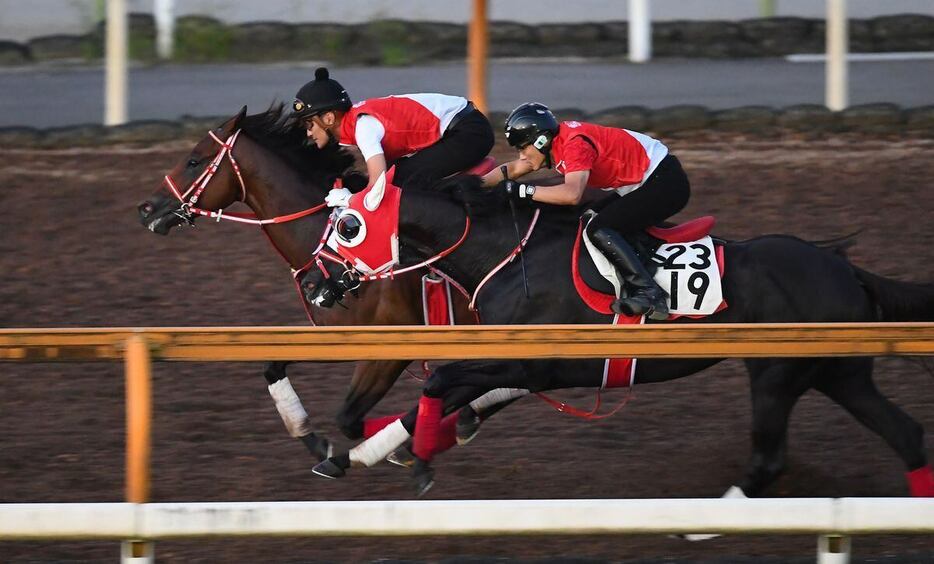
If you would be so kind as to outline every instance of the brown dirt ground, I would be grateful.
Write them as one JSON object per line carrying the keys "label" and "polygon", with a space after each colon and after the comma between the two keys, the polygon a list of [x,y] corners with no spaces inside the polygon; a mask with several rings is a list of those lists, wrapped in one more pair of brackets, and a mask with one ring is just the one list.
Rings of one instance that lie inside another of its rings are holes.
{"label": "brown dirt ground", "polygon": [[[136,220],[135,207],[191,144],[183,143],[64,150],[0,150],[0,327],[243,325],[301,325],[304,319],[287,271],[255,228],[208,223],[161,238],[146,232]],[[636,399],[615,418],[589,423],[556,413],[539,401],[527,399],[488,423],[474,444],[438,459],[438,481],[428,498],[658,498],[718,496],[741,475],[748,455],[750,410],[747,381],[741,364],[732,360],[693,378],[636,390]],[[815,138],[788,135],[766,138],[697,134],[668,139],[691,176],[695,197],[681,218],[711,213],[719,217],[718,234],[739,239],[777,231],[819,240],[863,229],[852,261],[880,274],[918,281],[934,280],[930,249],[934,140],[859,136]],[[258,363],[175,363],[154,366],[153,501],[199,501],[408,499],[412,491],[405,472],[386,464],[333,482],[314,477],[306,450],[286,434],[265,389]],[[78,364],[4,364],[0,412],[0,502],[117,502],[123,497],[124,419],[122,368],[117,362]],[[526,559],[681,560],[813,561],[813,536],[733,536],[695,545],[661,536],[304,539],[231,539],[158,542],[159,561],[190,562],[442,560],[469,555]],[[773,497],[905,496],[902,465],[884,443],[819,394],[810,393],[799,403],[790,426],[789,470],[769,492]],[[878,387],[929,429],[934,429],[934,382],[930,373],[906,360],[882,359],[877,363]],[[324,433],[339,437],[331,419],[347,388],[350,364],[294,366],[291,380]],[[0,562],[113,561],[119,549],[113,542],[0,543]],[[934,537],[869,535],[853,539],[858,558],[898,555],[901,562],[934,562]],[[419,383],[403,378],[377,411],[382,415],[408,407],[418,394]],[[560,394],[582,406],[591,405],[591,392]],[[928,451],[934,452],[934,434],[927,434]]]}

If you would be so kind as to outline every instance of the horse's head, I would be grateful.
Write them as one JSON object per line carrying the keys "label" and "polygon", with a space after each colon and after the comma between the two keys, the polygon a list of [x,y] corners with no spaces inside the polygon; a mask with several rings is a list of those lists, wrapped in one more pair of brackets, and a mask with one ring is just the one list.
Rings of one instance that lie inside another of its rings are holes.
{"label": "horse's head", "polygon": [[[405,189],[409,203],[404,222],[402,215],[402,191],[392,183],[390,170],[388,182],[383,175],[371,186],[351,198],[347,207],[341,210],[335,220],[331,246],[338,256],[311,269],[302,278],[301,285],[307,300],[313,305],[328,307],[340,301],[345,291],[356,288],[363,282],[386,278],[439,261],[455,251],[466,240],[470,224],[465,211],[492,193],[481,188],[481,180],[473,175],[442,180],[428,190]],[[405,251],[407,266],[400,269],[400,235],[403,224],[407,225],[408,241]],[[452,225],[460,230],[452,238],[447,231]]]}
{"label": "horse's head", "polygon": [[[152,232],[165,235],[174,227],[184,223],[193,225],[195,215],[190,210],[194,206],[207,210],[220,210],[245,197],[245,188],[231,151],[247,109],[245,105],[239,113],[211,131],[196,144],[193,149],[170,170],[159,189],[137,206],[141,223]],[[224,160],[229,161],[230,166],[224,166]]]}
{"label": "horse's head", "polygon": [[372,276],[380,274],[398,264],[398,221],[401,190],[390,182],[393,174],[392,168],[388,174],[383,174],[370,186],[352,196],[346,206],[335,217],[328,251],[319,255],[318,268],[312,268],[302,279],[301,285],[309,302],[315,306],[328,307],[341,302],[344,292],[356,289],[360,283],[360,275]]}

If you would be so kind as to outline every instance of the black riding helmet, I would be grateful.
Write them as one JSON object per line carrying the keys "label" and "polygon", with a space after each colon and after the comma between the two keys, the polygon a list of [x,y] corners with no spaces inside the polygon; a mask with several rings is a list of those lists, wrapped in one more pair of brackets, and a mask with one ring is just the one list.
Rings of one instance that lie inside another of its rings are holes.
{"label": "black riding helmet", "polygon": [[558,134],[559,124],[554,115],[545,105],[538,103],[525,103],[514,109],[508,116],[505,123],[505,134],[509,145],[517,149],[522,149],[530,144],[547,156],[553,139]]}
{"label": "black riding helmet", "polygon": [[318,67],[315,72],[315,79],[307,83],[300,88],[293,103],[293,116],[298,119],[304,119],[331,110],[348,111],[352,105],[350,98],[346,91],[337,81],[330,79],[328,70],[324,67]]}

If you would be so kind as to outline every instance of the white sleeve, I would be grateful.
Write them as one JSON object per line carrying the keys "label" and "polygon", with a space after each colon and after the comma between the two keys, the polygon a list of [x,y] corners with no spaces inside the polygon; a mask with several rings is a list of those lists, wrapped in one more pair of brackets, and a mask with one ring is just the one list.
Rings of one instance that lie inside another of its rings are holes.
{"label": "white sleeve", "polygon": [[355,127],[355,139],[365,161],[376,155],[384,153],[381,142],[385,134],[385,129],[381,122],[374,117],[369,115],[361,115],[357,120]]}

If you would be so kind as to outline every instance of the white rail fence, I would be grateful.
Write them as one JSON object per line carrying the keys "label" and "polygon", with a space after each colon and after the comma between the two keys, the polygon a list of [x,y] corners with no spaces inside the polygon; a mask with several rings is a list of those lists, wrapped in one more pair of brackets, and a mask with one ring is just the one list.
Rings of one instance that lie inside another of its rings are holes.
{"label": "white rail fence", "polygon": [[[850,535],[877,533],[934,533],[934,499],[908,498],[788,498],[784,499],[658,499],[389,501],[146,503],[37,503],[0,505],[0,540],[77,539],[155,539],[246,536],[403,536],[436,535],[721,533],[728,534],[818,534],[817,561],[822,564],[844,564],[850,561]],[[153,543],[135,541],[123,543],[123,562],[153,562]]]}
{"label": "white rail fence", "polygon": [[214,536],[366,536],[546,534],[585,534],[708,533],[753,534],[760,533],[846,535],[877,533],[934,533],[934,498],[804,498],[722,499],[593,499],[540,500],[337,501],[269,502],[85,503],[33,503],[0,505],[0,540],[67,539],[159,539]]}

